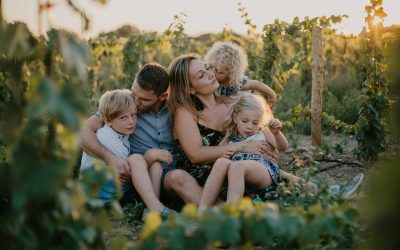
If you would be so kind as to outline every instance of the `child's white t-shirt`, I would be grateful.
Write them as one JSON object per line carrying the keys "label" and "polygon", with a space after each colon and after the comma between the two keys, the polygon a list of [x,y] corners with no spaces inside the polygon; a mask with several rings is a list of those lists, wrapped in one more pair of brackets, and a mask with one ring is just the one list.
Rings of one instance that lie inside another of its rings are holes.
{"label": "child's white t-shirt", "polygon": [[[103,127],[97,130],[96,135],[99,141],[109,152],[118,157],[126,158],[129,156],[130,150],[129,135],[124,135],[120,134],[107,125],[104,125]],[[85,152],[83,152],[82,156],[80,169],[81,171],[93,165],[93,160],[96,159]]]}

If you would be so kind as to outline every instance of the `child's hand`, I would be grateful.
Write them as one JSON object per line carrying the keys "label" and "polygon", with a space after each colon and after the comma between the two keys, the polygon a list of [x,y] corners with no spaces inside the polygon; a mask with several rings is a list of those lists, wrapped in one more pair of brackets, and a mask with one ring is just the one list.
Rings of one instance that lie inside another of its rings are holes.
{"label": "child's hand", "polygon": [[229,159],[235,154],[235,150],[231,149],[228,149],[227,153],[226,151],[225,153],[222,157],[222,158],[226,158]]}
{"label": "child's hand", "polygon": [[269,130],[273,133],[272,134],[276,135],[281,131],[282,127],[282,126],[281,122],[277,119],[273,118],[268,124],[268,126]]}
{"label": "child's hand", "polygon": [[155,149],[156,151],[156,157],[158,160],[158,161],[162,162],[166,162],[168,164],[172,164],[173,159],[172,155],[169,151],[161,149]]}

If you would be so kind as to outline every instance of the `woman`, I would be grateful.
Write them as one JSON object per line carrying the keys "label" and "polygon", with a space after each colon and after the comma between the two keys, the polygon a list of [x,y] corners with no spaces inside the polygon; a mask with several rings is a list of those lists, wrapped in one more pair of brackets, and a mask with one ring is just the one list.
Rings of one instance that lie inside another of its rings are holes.
{"label": "woman", "polygon": [[233,103],[230,100],[215,94],[219,86],[212,69],[194,55],[185,55],[177,58],[172,62],[169,68],[170,78],[170,103],[174,121],[174,131],[177,141],[179,154],[178,155],[177,166],[187,171],[198,181],[200,185],[204,184],[211,170],[212,165],[219,157],[232,155],[236,152],[241,151],[260,154],[267,152],[276,152],[266,142],[256,141],[245,141],[219,146],[219,143],[224,136],[223,127]]}

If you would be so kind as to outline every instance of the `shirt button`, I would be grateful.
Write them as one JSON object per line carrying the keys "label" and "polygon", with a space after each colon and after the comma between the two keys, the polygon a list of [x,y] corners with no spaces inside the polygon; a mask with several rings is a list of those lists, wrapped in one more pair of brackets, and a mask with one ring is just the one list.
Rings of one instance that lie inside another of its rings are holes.
{"label": "shirt button", "polygon": [[157,118],[159,118],[157,114],[156,117]]}
{"label": "shirt button", "polygon": [[161,133],[158,133],[159,136]]}

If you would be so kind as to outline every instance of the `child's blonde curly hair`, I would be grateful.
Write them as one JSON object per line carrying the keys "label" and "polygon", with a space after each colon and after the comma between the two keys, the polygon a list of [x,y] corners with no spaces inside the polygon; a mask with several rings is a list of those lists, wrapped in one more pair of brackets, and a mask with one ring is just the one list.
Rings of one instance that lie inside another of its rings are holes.
{"label": "child's blonde curly hair", "polygon": [[232,42],[215,42],[205,56],[205,61],[210,65],[216,68],[226,68],[229,72],[229,81],[230,85],[237,84],[244,73],[248,66],[247,56],[243,49],[239,46]]}

